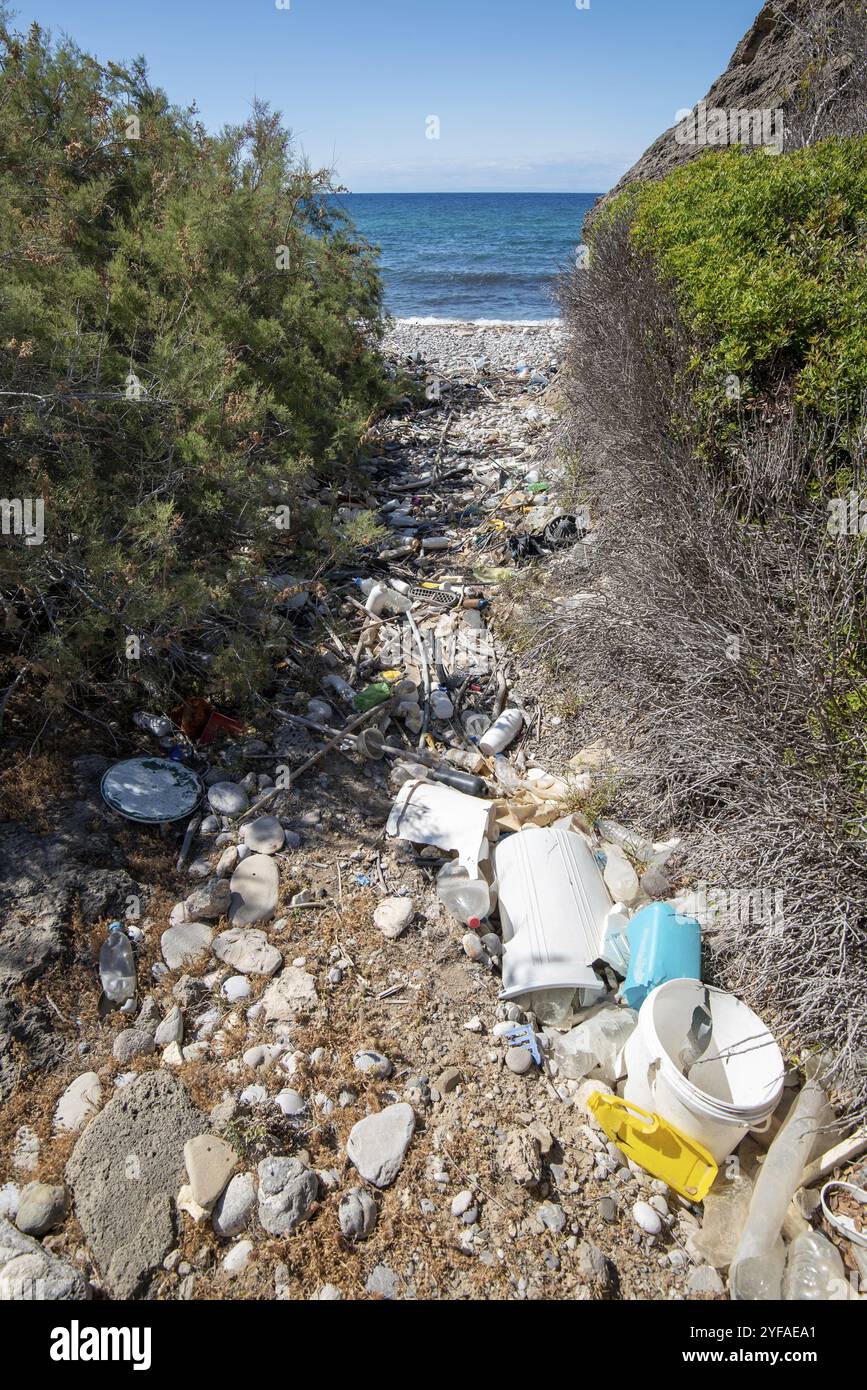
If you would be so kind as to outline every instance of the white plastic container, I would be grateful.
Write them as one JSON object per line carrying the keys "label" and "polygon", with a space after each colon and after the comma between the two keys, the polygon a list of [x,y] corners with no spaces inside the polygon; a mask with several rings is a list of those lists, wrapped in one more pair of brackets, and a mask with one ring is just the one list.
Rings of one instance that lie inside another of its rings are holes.
{"label": "white plastic container", "polygon": [[510,708],[503,711],[496,721],[490,726],[479,741],[479,750],[487,756],[495,755],[510,745],[520,732],[523,725],[523,716],[517,708]]}
{"label": "white plastic container", "polygon": [[[719,1164],[723,1162],[750,1129],[763,1126],[775,1110],[782,1094],[784,1070],[783,1058],[773,1037],[758,1017],[735,996],[693,980],[679,978],[660,985],[649,994],[640,1008],[638,1026],[626,1045],[627,1080],[623,1097],[641,1108],[655,1113],[705,1146]],[[679,1064],[696,1007],[703,1006],[707,990],[713,1027],[710,1043],[702,1057],[683,1075]]]}
{"label": "white plastic container", "polygon": [[438,720],[445,720],[451,718],[454,713],[454,707],[446,689],[436,689],[431,693],[430,702],[431,717]]}
{"label": "white plastic container", "polygon": [[377,616],[384,612],[396,614],[408,611],[412,606],[411,599],[391,589],[385,584],[377,583],[371,589],[366,598],[364,606],[367,612],[373,616]]}
{"label": "white plastic container", "polygon": [[494,858],[504,942],[501,998],[509,999],[535,991],[587,991],[592,999],[604,992],[604,985],[591,966],[597,958],[611,904],[592,851],[582,837],[570,831],[530,828],[504,838],[496,847]]}

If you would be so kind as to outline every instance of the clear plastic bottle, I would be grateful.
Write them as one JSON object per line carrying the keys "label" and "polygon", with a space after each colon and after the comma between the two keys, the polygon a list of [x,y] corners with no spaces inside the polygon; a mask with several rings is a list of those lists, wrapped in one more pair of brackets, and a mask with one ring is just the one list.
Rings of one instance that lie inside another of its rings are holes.
{"label": "clear plastic bottle", "polygon": [[323,678],[322,683],[323,688],[341,696],[345,699],[350,701],[354,699],[356,692],[350,684],[337,674],[328,674]]}
{"label": "clear plastic bottle", "polygon": [[729,1273],[730,1297],[736,1301],[773,1301],[780,1299],[785,1253],[780,1235],[788,1206],[798,1186],[801,1174],[821,1136],[822,1129],[833,1119],[826,1096],[815,1078],[810,1077],[796,1098],[786,1119],[770,1147],[756,1182],[748,1216]]}
{"label": "clear plastic bottle", "polygon": [[139,728],[149,733],[156,738],[168,738],[177,732],[176,727],[168,717],[148,713],[144,711],[138,711],[133,716],[133,723]]}
{"label": "clear plastic bottle", "polygon": [[112,1003],[121,1004],[134,995],[136,986],[136,971],[131,943],[119,921],[111,922],[107,937],[100,950],[99,961],[99,970],[102,986],[106,996]]}
{"label": "clear plastic bottle", "polygon": [[424,781],[428,779],[430,770],[426,766],[408,761],[397,761],[392,766],[389,773],[389,785],[395,792],[406,782],[412,780],[419,780]]}
{"label": "clear plastic bottle", "polygon": [[491,726],[491,722],[487,715],[476,711],[466,711],[461,717],[465,733],[469,738],[480,739]]}
{"label": "clear plastic bottle", "polygon": [[602,840],[610,843],[644,862],[650,862],[654,855],[654,845],[638,833],[613,820],[606,818],[601,818],[596,821],[596,828]]}
{"label": "clear plastic bottle", "polygon": [[602,848],[605,855],[605,864],[603,870],[604,881],[614,902],[621,902],[629,906],[639,894],[639,879],[634,869],[619,846],[610,842],[604,842]]}
{"label": "clear plastic bottle", "polygon": [[820,1232],[811,1230],[798,1236],[789,1248],[783,1283],[783,1299],[789,1301],[834,1301],[847,1299],[849,1293],[843,1262],[835,1246]]}
{"label": "clear plastic bottle", "polygon": [[440,902],[456,917],[470,927],[477,929],[490,910],[490,895],[487,883],[483,879],[471,877],[465,867],[457,862],[449,862],[441,869],[437,877],[437,891]]}

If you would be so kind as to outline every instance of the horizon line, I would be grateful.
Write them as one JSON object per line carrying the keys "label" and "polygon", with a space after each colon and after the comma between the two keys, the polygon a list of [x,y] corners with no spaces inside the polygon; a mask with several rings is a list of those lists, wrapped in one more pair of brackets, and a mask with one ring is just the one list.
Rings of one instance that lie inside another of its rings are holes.
{"label": "horizon line", "polygon": [[415,190],[353,190],[348,188],[341,191],[350,194],[356,193],[360,196],[382,196],[398,194],[405,196],[428,196],[432,195],[475,196],[482,194],[498,195],[503,194],[529,196],[543,194],[562,196],[582,196],[603,197],[604,193],[590,190],[542,189],[473,189],[469,190],[439,189]]}

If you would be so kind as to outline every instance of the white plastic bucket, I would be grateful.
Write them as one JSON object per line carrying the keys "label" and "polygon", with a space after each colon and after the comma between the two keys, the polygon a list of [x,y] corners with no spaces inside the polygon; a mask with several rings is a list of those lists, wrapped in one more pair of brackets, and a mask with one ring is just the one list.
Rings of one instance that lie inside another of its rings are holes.
{"label": "white plastic bucket", "polygon": [[596,995],[605,989],[591,965],[600,955],[600,943],[611,904],[600,872],[590,848],[580,835],[562,830],[527,828],[499,841],[494,856],[503,938],[502,990],[499,998],[510,999],[534,991],[587,990]]}
{"label": "white plastic bucket", "polygon": [[[773,1037],[761,1020],[735,996],[687,978],[665,982],[650,993],[640,1008],[637,1027],[626,1044],[625,1059],[628,1072],[624,1098],[658,1115],[705,1146],[719,1164],[732,1152],[750,1129],[761,1127],[774,1112],[783,1091],[784,1059]],[[710,1046],[684,1076],[679,1063],[696,1007],[705,1005],[706,992],[713,1025]]]}

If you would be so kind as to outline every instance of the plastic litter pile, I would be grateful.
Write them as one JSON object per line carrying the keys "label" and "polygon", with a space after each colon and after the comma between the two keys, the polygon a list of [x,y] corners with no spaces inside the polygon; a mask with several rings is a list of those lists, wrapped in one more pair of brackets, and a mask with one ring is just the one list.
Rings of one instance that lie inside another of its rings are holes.
{"label": "plastic litter pile", "polygon": [[[449,417],[429,471],[404,477],[388,457],[369,461],[366,493],[341,508],[345,521],[372,509],[388,538],[370,547],[368,573],[331,573],[328,590],[292,575],[268,576],[284,614],[294,615],[302,632],[322,622],[333,639],[315,695],[300,696],[296,672],[287,672],[287,698],[280,702],[281,753],[292,769],[286,787],[334,747],[364,761],[386,761],[393,799],[387,835],[441,851],[431,888],[462,930],[462,947],[469,960],[498,977],[499,999],[509,1006],[507,1040],[516,1072],[538,1068],[564,1102],[581,1103],[627,1162],[662,1180],[701,1220],[695,1249],[727,1278],[732,1298],[801,1299],[854,1297],[838,1249],[811,1224],[817,1211],[859,1252],[867,1249],[864,1189],[827,1178],[865,1148],[864,1133],[835,1144],[833,1110],[809,1068],[803,1078],[789,1072],[770,1029],[740,1000],[702,981],[700,912],[690,899],[673,900],[657,890],[679,841],[654,842],[610,819],[591,820],[573,808],[592,787],[599,749],[580,752],[563,775],[553,775],[532,756],[539,712],[514,692],[487,617],[519,564],[592,539],[587,518],[561,512],[537,467],[506,470],[496,458],[466,481],[467,464],[442,460]],[[191,812],[196,766],[203,775],[208,761],[201,748],[220,730],[232,734],[232,718],[208,707],[193,725],[191,711],[137,719],[188,776],[165,777],[166,759],[138,759],[109,771],[104,795],[122,815],[168,822]],[[122,997],[129,966],[114,939],[105,953],[105,988],[110,997]],[[276,791],[267,778],[251,782],[240,815],[263,815]],[[332,629],[334,605],[357,624],[354,650]],[[161,764],[159,785],[147,787],[148,765]],[[547,384],[524,367],[528,389]]]}

